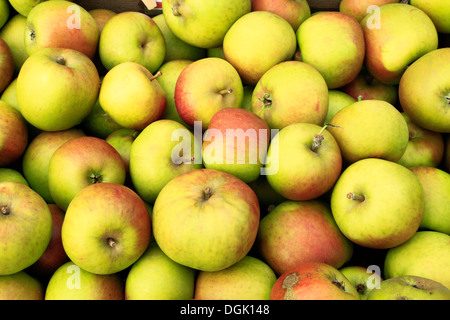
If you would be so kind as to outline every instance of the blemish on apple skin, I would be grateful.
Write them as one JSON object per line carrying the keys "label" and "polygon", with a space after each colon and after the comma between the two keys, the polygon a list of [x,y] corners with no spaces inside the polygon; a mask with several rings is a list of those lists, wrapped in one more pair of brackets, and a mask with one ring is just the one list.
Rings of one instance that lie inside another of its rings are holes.
{"label": "blemish on apple skin", "polygon": [[292,273],[288,275],[287,275],[283,281],[281,287],[282,289],[286,289],[286,292],[283,297],[283,300],[296,300],[296,299],[293,288],[298,282],[301,278],[296,274],[298,273]]}

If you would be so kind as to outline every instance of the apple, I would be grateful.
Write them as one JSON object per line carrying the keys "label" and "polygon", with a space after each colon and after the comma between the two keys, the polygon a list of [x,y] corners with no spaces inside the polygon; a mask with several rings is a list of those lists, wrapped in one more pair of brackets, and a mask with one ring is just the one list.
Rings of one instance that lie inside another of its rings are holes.
{"label": "apple", "polygon": [[164,253],[171,259],[180,264],[202,271],[218,271],[229,267],[239,261],[248,254],[254,243],[257,233],[260,217],[260,207],[255,193],[245,182],[230,174],[212,169],[197,169],[178,176],[169,181],[160,192],[153,207],[152,223],[154,238]]}
{"label": "apple", "polygon": [[0,168],[0,182],[4,182],[9,181],[18,182],[26,185],[29,186],[28,182],[23,175],[23,174],[15,169],[6,167],[7,168]]}
{"label": "apple", "polygon": [[366,300],[418,300],[422,301],[427,300],[450,300],[450,289],[449,289],[440,283],[430,279],[412,275],[402,275],[382,281],[379,289],[372,290]]}
{"label": "apple", "polygon": [[115,131],[124,128],[113,120],[109,114],[104,111],[99,102],[99,99],[97,98],[96,102],[90,112],[82,121],[79,127],[89,135],[104,139],[110,134]]}
{"label": "apple", "polygon": [[450,33],[450,23],[448,17],[450,14],[450,9],[448,5],[444,2],[435,0],[410,0],[409,3],[414,6],[424,11],[431,19],[435,25],[437,30],[439,33],[448,34]]}
{"label": "apple", "polygon": [[252,11],[268,11],[277,14],[282,17],[290,23],[294,31],[298,31],[297,30],[301,23],[311,16],[311,10],[309,4],[306,0],[296,0],[292,1],[288,0],[277,1],[265,0],[252,0]]}
{"label": "apple", "polygon": [[339,268],[349,261],[353,253],[353,244],[343,236],[335,222],[328,204],[321,200],[316,199],[305,201],[285,201],[278,205],[261,219],[256,242],[257,250],[278,276],[301,263],[308,262],[321,262]]}
{"label": "apple", "polygon": [[156,79],[160,74],[153,75],[149,70],[139,63],[129,61],[121,63],[112,68],[104,77],[101,86],[98,99],[101,107],[115,122],[121,126],[129,129],[142,130],[152,122],[161,118],[165,111],[167,100],[166,94]]}
{"label": "apple", "polygon": [[142,199],[131,189],[121,184],[109,182],[88,185],[77,193],[67,209],[61,231],[61,236],[64,249],[71,261],[86,271],[98,274],[112,274],[117,273],[129,267],[138,260],[148,247],[151,237],[151,222],[147,207]]}
{"label": "apple", "polygon": [[342,109],[335,114],[329,122],[334,125],[328,128],[329,132],[333,135],[339,145],[343,158],[345,162],[352,163],[365,158],[380,158],[396,162],[402,157],[409,143],[409,132],[407,123],[400,111],[388,102],[381,100],[360,100]]}
{"label": "apple", "polygon": [[292,59],[297,47],[297,43],[295,33],[290,25],[287,21],[276,14],[265,11],[254,11],[244,15],[235,22],[227,32],[222,44],[225,58],[234,66],[240,75],[245,85],[255,85],[264,73],[272,67],[281,62]]}
{"label": "apple", "polygon": [[450,234],[450,216],[448,213],[448,209],[450,206],[450,199],[448,196],[450,193],[450,174],[438,168],[423,166],[411,167],[410,169],[419,179],[424,189],[424,203],[425,203],[422,220],[421,219],[420,229],[425,230],[430,230],[442,232],[446,234]]}
{"label": "apple", "polygon": [[13,78],[14,74],[14,61],[12,53],[6,41],[0,38],[0,92],[1,94],[10,83]]}
{"label": "apple", "polygon": [[17,84],[17,78],[14,78],[10,83],[5,89],[1,95],[0,100],[13,107],[18,111],[20,112],[20,110],[17,101],[17,96],[16,92]]}
{"label": "apple", "polygon": [[205,168],[220,170],[234,175],[243,181],[247,183],[254,181],[260,176],[265,160],[271,137],[270,129],[267,123],[261,118],[253,112],[240,108],[226,108],[219,111],[214,114],[204,135],[202,147],[202,157]]}
{"label": "apple", "polygon": [[[424,55],[411,64],[407,69],[400,80],[399,89],[399,99],[403,112],[409,115],[412,121],[416,124],[428,130],[445,133],[450,133],[450,81],[446,75],[450,72],[450,48],[441,48],[430,52]],[[428,76],[431,72],[434,76]]]}
{"label": "apple", "polygon": [[442,162],[443,169],[448,173],[450,173],[450,135],[448,134],[443,137],[445,137],[444,140],[445,145],[444,150],[444,158]]}
{"label": "apple", "polygon": [[161,250],[156,242],[152,241],[144,253],[131,267],[126,277],[125,290],[125,300],[188,300],[194,298],[194,292],[196,273],[194,269],[181,265],[168,258],[166,254]]}
{"label": "apple", "polygon": [[9,0],[10,3],[12,8],[16,10],[20,15],[27,17],[32,8],[45,0]]}
{"label": "apple", "polygon": [[103,29],[105,25],[112,17],[116,15],[116,12],[113,11],[109,9],[101,8],[97,8],[99,9],[93,9],[88,11],[91,16],[93,17],[96,22],[97,26],[99,30],[99,34],[101,34]]}
{"label": "apple", "polygon": [[328,97],[328,87],[322,75],[313,67],[307,63],[296,61],[284,61],[274,66],[262,75],[255,87],[252,95],[251,106],[252,111],[265,120],[272,129],[281,129],[291,124],[302,122],[310,123],[318,125],[322,125],[327,113],[329,100]]}
{"label": "apple", "polygon": [[25,120],[17,109],[0,100],[0,167],[5,167],[10,165],[19,159],[24,153],[27,147],[28,141],[28,128]]}
{"label": "apple", "polygon": [[119,184],[124,184],[126,176],[126,170],[125,165],[120,155],[117,150],[103,139],[89,136],[83,136],[70,139],[65,142],[53,152],[48,165],[48,187],[53,200],[65,212],[74,196],[87,186],[98,183],[113,182]]}
{"label": "apple", "polygon": [[183,125],[173,120],[163,119],[154,122],[147,126],[136,138],[131,146],[129,168],[130,176],[136,191],[145,202],[154,203],[160,191],[169,181],[182,174],[202,167],[201,154],[201,142]]}
{"label": "apple", "polygon": [[327,264],[318,262],[304,262],[288,270],[280,276],[279,276],[272,289],[270,299],[273,300],[360,300],[358,292],[344,275],[337,269]]}
{"label": "apple", "polygon": [[55,203],[51,195],[48,184],[48,173],[50,160],[55,151],[63,144],[67,141],[74,138],[85,136],[84,132],[77,128],[73,128],[61,131],[48,132],[44,131],[40,133],[30,141],[22,157],[22,171],[31,188],[35,191],[48,203]]}
{"label": "apple", "polygon": [[418,58],[427,53],[438,48],[438,34],[432,21],[425,12],[408,4],[400,3],[391,3],[382,6],[371,14],[366,15],[361,22],[365,40],[366,47],[365,66],[368,72],[381,82],[388,84],[398,84],[407,67]]}
{"label": "apple", "polygon": [[95,19],[82,7],[74,2],[61,0],[59,1],[44,1],[33,7],[27,16],[25,35],[25,48],[29,56],[43,48],[64,48],[76,50],[82,53],[92,60],[97,49],[99,38],[99,32]]}
{"label": "apple", "polygon": [[208,48],[207,51],[207,57],[215,57],[225,59],[224,50],[223,51],[223,46],[218,46],[220,47]]}
{"label": "apple", "polygon": [[241,104],[241,108],[251,111],[252,111],[252,105],[251,105],[253,93],[256,86],[246,85],[244,86],[243,87],[244,92],[243,99]]}
{"label": "apple", "polygon": [[138,12],[128,11],[119,13],[112,17],[105,25],[100,35],[98,51],[101,61],[104,67],[109,70],[116,66],[125,62],[134,62],[139,64],[148,69],[149,73],[154,73],[160,67],[164,60],[166,52],[166,47],[164,37],[157,24],[148,15]]}
{"label": "apple", "polygon": [[332,191],[330,202],[333,216],[341,232],[350,240],[360,246],[377,249],[388,249],[400,245],[412,237],[418,229],[421,222],[424,206],[424,190],[418,178],[408,169],[403,166],[391,161],[377,158],[368,158],[357,161],[346,168],[340,176]]}
{"label": "apple", "polygon": [[443,135],[440,133],[422,128],[411,121],[411,118],[406,113],[402,112],[402,115],[405,119],[407,123],[409,131],[409,143],[404,153],[397,163],[404,165],[406,167],[416,167],[421,166],[434,167],[438,167],[442,161],[444,154],[444,142]]}
{"label": "apple", "polygon": [[241,17],[251,11],[251,0],[219,0],[206,2],[201,0],[188,0],[184,1],[174,0],[167,0],[162,2],[162,9],[164,17],[168,26],[177,38],[195,47],[206,48],[219,47],[222,43],[225,35],[231,26]]}
{"label": "apple", "polygon": [[328,104],[327,114],[324,121],[323,125],[330,123],[330,122],[332,118],[337,112],[345,107],[350,105],[356,102],[357,100],[350,95],[340,90],[334,89],[330,89],[328,92],[329,103]]}
{"label": "apple", "polygon": [[331,189],[340,175],[342,166],[342,159],[340,150],[338,145],[331,133],[326,130],[327,126],[321,127],[317,125],[308,123],[297,123],[288,126],[280,130],[271,141],[267,155],[267,159],[265,168],[268,182],[275,191],[287,199],[292,200],[311,200],[323,195]]}
{"label": "apple", "polygon": [[348,265],[338,270],[350,281],[350,282],[355,288],[360,296],[360,300],[367,300],[368,296],[371,291],[380,289],[376,286],[379,286],[383,280],[380,274],[374,273],[368,268],[356,265]]}
{"label": "apple", "polygon": [[68,261],[57,269],[52,275],[49,280],[45,290],[45,300],[105,300],[124,300],[124,285],[122,280],[118,274],[105,275],[95,274],[87,271],[70,261]]}
{"label": "apple", "polygon": [[283,202],[288,200],[279,194],[272,188],[267,180],[267,175],[260,175],[257,180],[247,183],[254,191],[258,198],[261,210],[261,218],[270,212],[278,205]]}
{"label": "apple", "polygon": [[218,271],[200,271],[196,277],[195,286],[195,300],[269,300],[270,296],[271,290],[277,279],[275,272],[270,267],[266,262],[257,258],[247,255],[235,264],[225,269]]}
{"label": "apple", "polygon": [[0,235],[0,249],[2,253],[0,257],[0,275],[10,275],[22,271],[37,261],[44,252],[51,238],[52,230],[52,219],[49,208],[43,199],[33,190],[20,182],[7,182],[0,182],[0,224],[2,232]]}
{"label": "apple", "polygon": [[243,84],[237,70],[227,61],[220,58],[208,57],[193,62],[184,68],[178,77],[175,88],[174,95],[176,108],[181,118],[188,126],[194,127],[194,121],[201,121],[202,129],[206,130],[213,115],[218,111],[225,108],[236,108],[240,107],[243,99]]}
{"label": "apple", "polygon": [[122,128],[115,131],[108,135],[104,140],[111,145],[117,150],[121,157],[125,165],[127,172],[129,172],[130,152],[132,144],[138,135],[139,135],[140,131],[126,128]]}
{"label": "apple", "polygon": [[3,27],[8,20],[10,15],[9,3],[8,0],[0,0],[0,29]]}
{"label": "apple", "polygon": [[10,275],[0,275],[0,300],[4,301],[9,300],[9,301],[16,300],[26,301],[39,300],[44,300],[45,289],[42,283],[37,279],[24,271],[20,271]]}
{"label": "apple", "polygon": [[0,36],[8,45],[11,51],[14,63],[14,74],[18,74],[22,65],[28,56],[23,38],[26,26],[26,17],[19,14],[16,14],[8,20],[6,24],[0,30]]}
{"label": "apple", "polygon": [[391,3],[397,3],[401,0],[341,0],[339,6],[339,11],[350,15],[357,19],[359,23],[367,14],[371,13],[371,6],[377,6],[379,7],[386,4]]}

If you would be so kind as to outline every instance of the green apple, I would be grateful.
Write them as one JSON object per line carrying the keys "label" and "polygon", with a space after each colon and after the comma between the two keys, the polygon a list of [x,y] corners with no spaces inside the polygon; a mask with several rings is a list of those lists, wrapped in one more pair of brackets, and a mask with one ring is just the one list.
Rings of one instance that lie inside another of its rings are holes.
{"label": "green apple", "polygon": [[45,0],[9,0],[10,3],[13,8],[21,15],[25,17],[27,17],[32,8]]}
{"label": "green apple", "polygon": [[327,84],[329,89],[335,89],[346,85],[356,78],[363,66],[365,54],[365,45],[363,31],[357,20],[346,14],[339,12],[324,12],[313,15],[301,24],[296,33],[297,39],[303,62],[307,63],[316,68],[323,76]]}
{"label": "green apple", "polygon": [[236,69],[240,75],[244,84],[249,85],[255,85],[264,73],[272,67],[281,62],[289,60],[293,57],[297,47],[297,43],[295,33],[289,23],[279,16],[273,13],[265,11],[254,11],[244,15],[235,22],[227,32],[223,41],[223,48],[225,57]]}
{"label": "green apple", "polygon": [[2,93],[8,86],[12,80],[14,76],[14,61],[12,53],[6,41],[0,38],[0,93]]}
{"label": "green apple", "polygon": [[53,273],[48,282],[45,292],[45,300],[95,300],[124,300],[124,286],[121,278],[118,274],[105,275],[95,274],[87,271],[70,261],[62,265]]}
{"label": "green apple", "polygon": [[126,269],[136,262],[148,247],[152,234],[150,217],[144,201],[131,189],[121,184],[109,182],[104,182],[85,186],[73,199],[67,209],[61,231],[61,237],[64,249],[70,260],[86,271],[98,274],[114,274]]}
{"label": "green apple", "polygon": [[450,71],[450,48],[441,48],[430,52],[424,55],[411,64],[407,69],[400,80],[399,89],[399,100],[403,111],[410,116],[411,120],[416,124],[428,130],[445,133],[450,133],[450,80],[447,76]]}
{"label": "green apple", "polygon": [[16,90],[17,86],[17,78],[14,78],[10,83],[5,89],[1,95],[0,100],[15,108],[16,110],[20,112],[19,106],[18,106]]}
{"label": "green apple", "polygon": [[432,21],[425,12],[411,5],[402,3],[392,3],[381,6],[371,14],[366,15],[361,24],[364,34],[366,49],[365,65],[367,69],[375,78],[384,83],[391,84],[398,84],[404,72],[410,64],[423,55],[438,48],[438,34]]}
{"label": "green apple", "polygon": [[53,200],[65,212],[74,196],[87,186],[98,183],[113,182],[119,184],[124,184],[126,176],[126,170],[125,165],[120,155],[117,150],[103,139],[89,136],[83,136],[70,139],[65,142],[54,151],[48,163],[48,187]]}
{"label": "green apple", "polygon": [[[271,129],[281,129],[291,124],[303,122],[322,125],[327,114],[329,100],[328,97],[328,87],[322,75],[313,67],[307,63],[296,61],[284,61],[274,66],[262,75],[255,87],[252,95],[251,106],[252,111],[258,115],[267,122]],[[302,101],[301,105],[298,101]]]}
{"label": "green apple", "polygon": [[276,206],[283,202],[287,200],[286,198],[282,196],[278,193],[272,188],[267,180],[267,175],[260,175],[257,180],[256,180],[247,184],[253,189],[258,198],[261,210],[261,218],[273,210]]}
{"label": "green apple", "polygon": [[395,162],[401,158],[407,148],[409,140],[409,132],[407,123],[400,111],[388,102],[381,100],[360,100],[342,109],[335,114],[330,121],[332,125],[328,129],[338,143],[344,160],[349,163],[352,163],[365,158],[379,158],[389,160]]}
{"label": "green apple", "polygon": [[0,182],[0,225],[2,231],[0,235],[0,249],[2,253],[0,257],[0,275],[10,275],[21,271],[27,268],[37,261],[44,252],[51,238],[52,232],[52,219],[49,208],[44,200],[33,190],[22,183],[9,181],[7,182]]}
{"label": "green apple", "polygon": [[215,57],[225,59],[224,50],[223,51],[223,46],[218,46],[220,47],[208,48],[207,51],[207,57]]}
{"label": "green apple", "polygon": [[241,108],[251,111],[252,111],[252,98],[254,90],[255,87],[250,85],[246,85],[242,87],[244,92],[243,99],[241,104]]}
{"label": "green apple", "polygon": [[0,0],[0,29],[4,26],[7,21],[8,21],[10,13],[9,4],[8,0]]}
{"label": "green apple", "polygon": [[424,190],[418,178],[407,168],[391,161],[375,158],[368,158],[357,161],[346,168],[340,176],[332,191],[330,203],[333,216],[342,233],[349,239],[360,246],[377,249],[387,249],[400,245],[412,237],[418,229],[421,222],[424,206]]}
{"label": "green apple", "polygon": [[97,26],[99,30],[100,35],[105,25],[112,17],[116,15],[116,12],[113,11],[109,9],[101,8],[97,8],[99,9],[93,9],[88,11],[94,19],[96,22]]}
{"label": "green apple", "polygon": [[93,107],[89,114],[85,117],[80,125],[81,128],[89,135],[104,139],[110,134],[115,131],[124,128],[113,120],[109,114],[104,111],[99,102],[98,97]]}
{"label": "green apple", "polygon": [[22,173],[15,169],[11,168],[0,168],[0,182],[12,181],[21,183],[26,185],[29,186],[29,185]]}
{"label": "green apple", "polygon": [[442,162],[443,169],[448,173],[450,173],[450,134],[446,134],[448,135],[444,135],[444,141],[445,145],[444,150],[444,158]]}
{"label": "green apple", "polygon": [[450,34],[450,22],[448,18],[450,15],[450,10],[449,6],[445,1],[433,0],[410,0],[409,3],[414,6],[424,11],[431,19],[435,25],[438,32],[446,34]]}
{"label": "green apple", "polygon": [[333,116],[339,111],[345,107],[346,107],[356,102],[357,100],[348,94],[340,90],[334,89],[328,90],[328,94],[329,100],[327,114],[324,121],[324,125],[330,122]]}
{"label": "green apple", "polygon": [[448,196],[450,193],[450,174],[438,168],[422,166],[409,168],[419,179],[424,189],[425,205],[421,222],[420,228],[426,230],[438,231],[450,235],[450,216],[448,213],[448,209],[450,206],[450,199]]}
{"label": "green apple", "polygon": [[202,48],[209,48],[221,46],[225,35],[231,26],[241,17],[251,11],[251,0],[217,0],[213,1],[191,0],[167,0],[162,2],[162,8],[164,17],[168,26],[175,36],[190,45]]}
{"label": "green apple", "polygon": [[126,128],[122,128],[115,131],[108,135],[105,139],[106,143],[107,142],[115,148],[121,156],[126,168],[127,172],[129,171],[130,153],[131,147],[135,139],[139,135],[140,131]]}
{"label": "green apple", "polygon": [[370,6],[376,6],[378,7],[390,3],[397,3],[401,0],[341,0],[339,6],[339,11],[350,15],[354,17],[359,22],[369,13],[372,11]]}
{"label": "green apple", "polygon": [[23,38],[26,26],[26,17],[19,14],[16,14],[8,20],[8,22],[0,30],[0,36],[8,45],[11,51],[13,57],[14,63],[15,74],[17,75],[19,72],[21,67],[28,56]]}
{"label": "green apple", "polygon": [[160,67],[164,60],[166,52],[166,47],[164,37],[157,24],[148,15],[138,12],[127,11],[119,13],[112,17],[105,25],[100,35],[98,51],[103,66],[108,70],[120,64],[128,61],[138,63],[148,69],[149,72],[154,73]]}
{"label": "green apple", "polygon": [[34,300],[44,300],[44,296],[45,290],[44,285],[37,279],[24,271],[20,271],[10,275],[0,275],[0,300],[4,301],[9,300],[31,301]]}
{"label": "green apple", "polygon": [[125,300],[188,300],[194,298],[194,293],[196,273],[194,269],[178,264],[172,260],[161,250],[156,242],[152,241],[147,249],[144,253],[131,267],[126,277],[125,290]]}
{"label": "green apple", "polygon": [[368,268],[363,267],[358,265],[348,265],[338,270],[351,282],[359,294],[361,300],[367,300],[368,296],[372,290],[378,289],[378,285],[379,286],[383,280],[380,274],[374,273]]}
{"label": "green apple", "polygon": [[195,286],[195,300],[269,300],[272,287],[275,283],[277,278],[275,273],[267,263],[257,258],[247,255],[235,264],[223,270],[217,271],[200,271],[196,277]]}

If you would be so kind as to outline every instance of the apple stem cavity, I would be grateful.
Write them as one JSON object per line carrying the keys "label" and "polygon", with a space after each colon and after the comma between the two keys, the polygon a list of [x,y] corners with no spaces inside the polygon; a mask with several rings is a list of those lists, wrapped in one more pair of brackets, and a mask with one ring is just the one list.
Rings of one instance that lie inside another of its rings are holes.
{"label": "apple stem cavity", "polygon": [[4,205],[0,207],[0,213],[3,215],[8,216],[10,214],[10,210],[8,206]]}
{"label": "apple stem cavity", "polygon": [[102,176],[100,175],[94,174],[96,173],[92,173],[90,176],[91,184],[101,183],[102,181]]}
{"label": "apple stem cavity", "polygon": [[157,73],[150,78],[149,77],[150,81],[152,81],[156,79],[161,76],[162,76],[162,72],[160,71],[157,72]]}
{"label": "apple stem cavity", "polygon": [[366,199],[365,198],[363,195],[360,195],[355,193],[351,193],[351,192],[347,194],[347,198],[351,200],[354,200],[362,202]]}
{"label": "apple stem cavity", "polygon": [[66,61],[64,57],[60,56],[59,55],[56,59],[56,62],[59,64],[64,66],[66,63]]}
{"label": "apple stem cavity", "polygon": [[450,107],[450,93],[448,93],[445,97],[445,99],[448,107],[449,105]]}
{"label": "apple stem cavity", "polygon": [[179,16],[181,15],[178,9],[179,9],[179,6],[180,5],[176,4],[172,6],[172,12],[174,16]]}
{"label": "apple stem cavity", "polygon": [[204,200],[207,201],[205,200],[209,200],[212,195],[212,191],[210,187],[205,187],[203,191]]}
{"label": "apple stem cavity", "polygon": [[270,94],[269,93],[265,93],[263,97],[258,99],[262,102],[263,102],[265,108],[267,108],[271,107],[273,100],[272,102],[272,98]]}
{"label": "apple stem cavity", "polygon": [[219,94],[223,95],[227,94],[231,94],[233,91],[233,89],[231,88],[229,89],[224,89],[219,91]]}
{"label": "apple stem cavity", "polygon": [[29,36],[32,41],[34,41],[36,37],[36,34],[34,29],[30,29],[29,32]]}

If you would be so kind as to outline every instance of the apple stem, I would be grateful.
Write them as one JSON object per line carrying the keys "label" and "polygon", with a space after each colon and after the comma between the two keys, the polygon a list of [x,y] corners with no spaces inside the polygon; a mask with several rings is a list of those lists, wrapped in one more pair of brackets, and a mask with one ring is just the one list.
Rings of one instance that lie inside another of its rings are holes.
{"label": "apple stem", "polygon": [[448,106],[450,106],[450,93],[448,93],[446,97],[445,95],[445,99],[446,101]]}
{"label": "apple stem", "polygon": [[264,106],[267,108],[269,108],[272,104],[272,98],[270,94],[269,93],[265,93],[263,97],[258,99],[262,102],[263,102]]}
{"label": "apple stem", "polygon": [[7,215],[11,214],[10,213],[9,207],[5,205],[4,205],[0,207],[0,213],[6,216]]}
{"label": "apple stem", "polygon": [[114,239],[113,238],[109,238],[107,239],[108,245],[112,248],[114,248],[116,245],[116,243]]}
{"label": "apple stem", "polygon": [[318,148],[321,146],[322,142],[324,139],[323,133],[326,129],[329,126],[338,128],[337,127],[339,126],[335,126],[329,123],[326,123],[322,128],[319,133],[314,136],[313,142],[311,148],[311,149],[313,152],[317,152]]}
{"label": "apple stem", "polygon": [[224,89],[219,91],[219,94],[223,95],[227,94],[231,94],[233,91],[233,89],[231,88],[229,89]]}
{"label": "apple stem", "polygon": [[362,202],[365,200],[365,197],[361,195],[353,193],[348,193],[347,196],[348,199],[352,200],[356,200]]}
{"label": "apple stem", "polygon": [[151,80],[149,81],[152,81],[159,77],[160,76],[162,76],[162,72],[160,71],[159,71],[149,79]]}
{"label": "apple stem", "polygon": [[210,198],[212,194],[211,188],[209,187],[205,187],[204,190],[204,200],[206,200],[210,199]]}
{"label": "apple stem", "polygon": [[358,101],[362,101],[364,97],[362,96],[364,95],[358,95],[357,100]]}
{"label": "apple stem", "polygon": [[179,6],[180,5],[176,4],[172,6],[172,11],[173,15],[178,16],[180,15],[178,8]]}
{"label": "apple stem", "polygon": [[61,56],[59,56],[56,58],[56,62],[61,65],[65,65],[66,63],[65,58]]}

